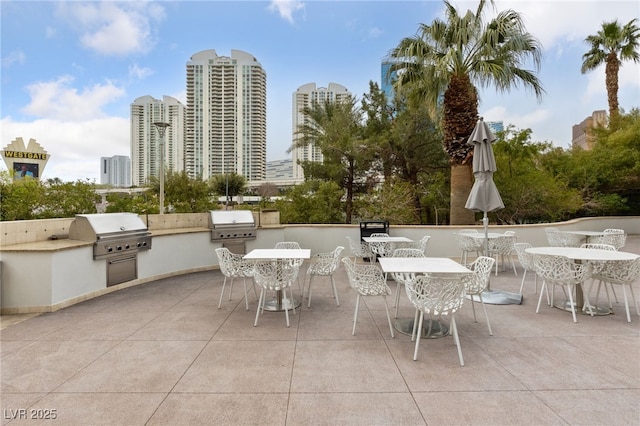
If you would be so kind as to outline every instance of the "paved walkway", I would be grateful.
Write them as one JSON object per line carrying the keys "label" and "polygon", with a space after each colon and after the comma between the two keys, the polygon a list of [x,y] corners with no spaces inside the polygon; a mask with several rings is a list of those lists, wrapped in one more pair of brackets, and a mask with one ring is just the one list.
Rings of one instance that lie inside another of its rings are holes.
{"label": "paved walkway", "polygon": [[[381,300],[367,300],[361,304],[355,336],[350,335],[355,298],[342,267],[335,276],[341,303],[337,308],[327,280],[315,280],[312,307],[299,310],[286,328],[284,313],[265,312],[254,328],[255,296],[250,294],[250,311],[245,311],[241,283],[237,281],[231,302],[226,295],[221,309],[216,309],[223,279],[218,270],[165,279],[112,293],[53,313],[43,314],[9,325],[5,316],[0,338],[2,424],[131,425],[512,425],[635,425],[640,424],[640,319],[634,312],[631,323],[626,322],[620,289],[614,315],[595,317],[580,315],[576,324],[569,313],[544,305],[536,315],[533,277],[527,277],[522,305],[487,305],[494,336],[489,336],[481,309],[475,324],[469,302],[456,317],[466,366],[460,367],[452,336],[421,341],[418,361],[412,361],[414,345],[409,336],[398,333],[391,339]],[[518,292],[522,270],[516,276],[508,270],[492,278],[491,288]],[[624,250],[640,253],[640,236],[631,236]],[[401,297],[400,317],[409,317],[414,314],[405,295]],[[634,283],[635,292],[640,298],[640,282]],[[37,417],[56,417],[44,422]]]}

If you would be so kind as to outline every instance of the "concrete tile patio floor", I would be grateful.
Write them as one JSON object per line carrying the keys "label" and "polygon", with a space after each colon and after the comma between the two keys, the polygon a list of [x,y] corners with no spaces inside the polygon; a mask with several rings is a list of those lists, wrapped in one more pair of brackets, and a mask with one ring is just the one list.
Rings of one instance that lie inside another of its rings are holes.
{"label": "concrete tile patio floor", "polygon": [[[620,289],[614,315],[595,317],[580,315],[576,324],[569,313],[544,305],[538,315],[532,277],[527,277],[522,305],[487,305],[494,335],[489,336],[481,309],[475,324],[469,302],[456,314],[466,366],[460,367],[452,336],[422,340],[417,362],[412,360],[414,345],[409,336],[398,333],[391,339],[382,300],[370,299],[361,304],[355,336],[350,335],[355,298],[342,266],[335,276],[341,303],[339,308],[332,297],[328,280],[316,278],[311,308],[306,308],[306,298],[287,329],[283,312],[265,312],[254,328],[255,296],[250,294],[251,310],[245,311],[241,283],[236,281],[232,302],[225,296],[221,309],[216,309],[223,279],[219,271],[189,274],[129,288],[52,313],[43,314],[9,325],[4,316],[1,337],[2,424],[127,425],[382,425],[509,425],[513,424],[640,425],[640,318],[632,311],[632,322],[627,324]],[[518,292],[522,271],[516,276],[508,270],[491,279],[491,288]],[[624,250],[640,253],[640,236],[630,236]],[[401,298],[400,318],[414,315],[405,294]],[[640,296],[640,282],[634,283],[635,294]],[[48,415],[56,420],[37,419]]]}

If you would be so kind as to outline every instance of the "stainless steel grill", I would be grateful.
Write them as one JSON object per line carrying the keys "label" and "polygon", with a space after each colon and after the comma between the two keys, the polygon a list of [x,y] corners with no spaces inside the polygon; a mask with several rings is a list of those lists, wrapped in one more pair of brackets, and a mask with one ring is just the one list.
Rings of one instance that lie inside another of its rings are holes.
{"label": "stainless steel grill", "polygon": [[137,278],[137,253],[142,250],[147,250],[151,248],[152,238],[144,222],[135,213],[108,213],[104,214],[95,214],[77,215],[69,228],[69,239],[94,242],[93,249],[93,260],[107,259],[107,286],[129,281]]}
{"label": "stainless steel grill", "polygon": [[252,213],[247,210],[211,210],[210,215],[211,241],[215,241],[222,242],[222,246],[227,248],[234,253],[242,254],[246,253],[246,241],[255,239],[257,234],[255,222]]}
{"label": "stainless steel grill", "polygon": [[256,238],[256,227],[253,215],[249,210],[230,210],[226,211],[220,210],[212,210],[210,213],[211,241],[238,240],[248,240]]}
{"label": "stainless steel grill", "polygon": [[143,221],[135,213],[108,213],[104,214],[95,214],[77,215],[69,229],[69,239],[94,242],[94,259],[100,259],[126,253],[132,253],[151,248],[151,235]]}

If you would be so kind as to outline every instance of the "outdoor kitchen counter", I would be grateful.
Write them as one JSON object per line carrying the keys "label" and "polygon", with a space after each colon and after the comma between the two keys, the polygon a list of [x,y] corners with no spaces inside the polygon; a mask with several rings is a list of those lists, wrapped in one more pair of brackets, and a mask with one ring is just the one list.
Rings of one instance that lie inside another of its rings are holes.
{"label": "outdoor kitchen counter", "polygon": [[66,250],[72,249],[84,246],[92,246],[94,243],[84,241],[64,239],[59,239],[55,240],[38,241],[4,246],[0,246],[0,252],[48,252]]}

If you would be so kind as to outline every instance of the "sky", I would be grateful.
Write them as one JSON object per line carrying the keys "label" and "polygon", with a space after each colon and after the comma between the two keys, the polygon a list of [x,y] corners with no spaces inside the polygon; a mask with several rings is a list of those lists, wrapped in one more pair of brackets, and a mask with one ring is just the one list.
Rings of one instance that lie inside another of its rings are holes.
{"label": "sky", "polygon": [[[359,101],[369,90],[369,81],[381,82],[380,64],[402,38],[416,35],[420,24],[429,24],[436,18],[443,17],[443,1],[297,1],[287,0],[265,1],[0,1],[1,75],[1,149],[20,136],[26,144],[33,137],[51,156],[41,178],[59,178],[64,181],[89,180],[99,183],[101,157],[130,154],[130,104],[139,96],[173,96],[186,105],[186,64],[197,52],[212,49],[220,56],[230,56],[233,49],[251,53],[267,72],[267,161],[286,159],[292,140],[292,93],[307,82],[326,88],[330,82],[345,86]],[[509,8],[521,14],[527,28],[543,45],[543,61],[538,75],[546,92],[541,99],[522,87],[501,94],[491,87],[481,90],[479,112],[486,121],[501,121],[518,129],[532,129],[532,141],[546,141],[564,149],[570,146],[573,128],[596,110],[608,110],[603,67],[581,75],[582,56],[588,49],[584,37],[597,33],[603,22],[617,20],[622,24],[640,16],[640,3],[636,0],[529,0],[495,0],[495,9],[487,4],[487,18]],[[620,71],[619,103],[625,111],[640,106],[640,64],[625,62]],[[452,1],[459,11],[476,10],[478,1]]]}

